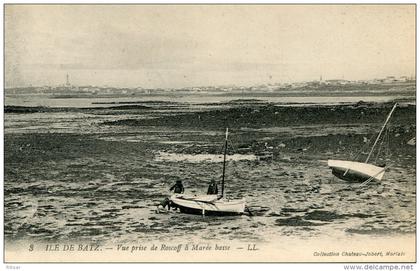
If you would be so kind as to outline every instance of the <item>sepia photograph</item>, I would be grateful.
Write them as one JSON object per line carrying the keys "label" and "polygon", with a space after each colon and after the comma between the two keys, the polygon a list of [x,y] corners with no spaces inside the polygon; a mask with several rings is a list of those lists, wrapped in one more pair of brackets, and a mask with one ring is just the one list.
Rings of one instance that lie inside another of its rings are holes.
{"label": "sepia photograph", "polygon": [[416,263],[416,4],[49,4],[4,4],[4,166],[3,198],[4,212],[4,263],[10,263],[329,263]]}

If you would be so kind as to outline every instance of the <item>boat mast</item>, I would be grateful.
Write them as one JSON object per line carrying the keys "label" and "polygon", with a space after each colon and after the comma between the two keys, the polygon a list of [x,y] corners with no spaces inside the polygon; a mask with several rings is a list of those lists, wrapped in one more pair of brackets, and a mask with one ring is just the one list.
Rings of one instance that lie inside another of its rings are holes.
{"label": "boat mast", "polygon": [[227,150],[228,140],[228,128],[226,128],[225,144],[224,149],[224,155],[223,164],[222,179],[221,196],[222,198],[224,195],[224,183],[225,175],[226,159]]}
{"label": "boat mast", "polygon": [[376,139],[368,156],[365,162],[366,163],[368,163],[368,161],[370,158],[373,152],[375,147],[379,140],[388,122],[397,105],[397,102],[393,107],[387,118],[380,131]]}

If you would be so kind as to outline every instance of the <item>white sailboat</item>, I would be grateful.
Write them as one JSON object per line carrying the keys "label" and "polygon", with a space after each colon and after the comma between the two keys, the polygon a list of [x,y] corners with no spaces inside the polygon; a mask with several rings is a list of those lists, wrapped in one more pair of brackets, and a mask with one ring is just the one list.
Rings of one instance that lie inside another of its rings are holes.
{"label": "white sailboat", "polygon": [[176,207],[182,212],[185,213],[207,215],[240,215],[244,213],[245,209],[245,199],[229,200],[224,198],[224,185],[225,177],[226,159],[228,140],[228,129],[226,129],[226,133],[224,150],[223,169],[222,178],[221,195],[192,195],[176,194],[170,197],[171,206]]}
{"label": "white sailboat", "polygon": [[363,162],[350,161],[340,160],[328,160],[328,165],[332,170],[332,174],[337,177],[344,180],[352,182],[369,182],[373,180],[380,181],[383,177],[387,168],[370,164],[369,161],[380,138],[394,111],[398,104],[395,104],[390,112],[377,137],[368,155],[366,160]]}

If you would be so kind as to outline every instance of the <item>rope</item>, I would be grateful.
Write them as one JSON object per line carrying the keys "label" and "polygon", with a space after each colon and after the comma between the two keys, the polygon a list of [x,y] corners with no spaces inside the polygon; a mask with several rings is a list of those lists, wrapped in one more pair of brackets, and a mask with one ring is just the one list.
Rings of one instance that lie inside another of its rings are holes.
{"label": "rope", "polygon": [[377,173],[369,178],[364,182],[357,187],[358,188],[359,188],[369,183],[377,176],[389,168],[391,166],[386,166],[388,167],[385,167]]}
{"label": "rope", "polygon": [[375,160],[374,164],[375,163],[376,164],[379,157],[380,156],[383,144],[386,140],[388,136],[388,128],[385,132],[384,136],[383,137],[379,146]]}
{"label": "rope", "polygon": [[363,153],[364,149],[366,149],[368,147],[372,140],[375,136],[375,134],[373,134],[369,140],[364,144],[360,150],[353,159],[353,160],[357,161],[360,155]]}
{"label": "rope", "polygon": [[219,153],[223,153],[224,151],[224,144],[223,144]]}
{"label": "rope", "polygon": [[[355,188],[357,188],[357,189],[362,187],[366,185],[372,181],[373,181],[375,177],[384,171],[391,167],[391,165],[385,167],[384,168],[374,175],[370,177],[365,181]],[[353,186],[348,184],[347,189],[349,189],[353,188]],[[335,178],[335,176],[332,177]]]}
{"label": "rope", "polygon": [[238,153],[237,150],[234,145],[232,141],[228,139],[228,147],[229,145],[232,149],[233,153]]}
{"label": "rope", "polygon": [[386,147],[386,151],[385,156],[387,160],[391,155],[390,140],[391,142],[390,137],[391,139],[391,134],[390,130],[387,131],[389,131],[387,135]]}
{"label": "rope", "polygon": [[[231,147],[233,152],[233,153],[237,153],[236,149],[231,141],[228,139],[228,150],[230,146]],[[221,148],[220,154],[221,153],[223,153],[224,149],[224,143]],[[229,151],[226,152],[229,153]]]}

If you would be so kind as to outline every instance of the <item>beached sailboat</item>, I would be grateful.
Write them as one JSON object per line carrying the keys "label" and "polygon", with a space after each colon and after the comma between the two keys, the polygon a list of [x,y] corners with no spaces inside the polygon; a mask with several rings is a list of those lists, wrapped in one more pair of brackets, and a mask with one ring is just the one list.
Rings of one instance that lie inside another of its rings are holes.
{"label": "beached sailboat", "polygon": [[368,163],[373,153],[375,148],[381,137],[384,130],[398,104],[395,104],[390,112],[383,125],[368,155],[366,160],[363,162],[350,161],[338,160],[328,160],[328,165],[332,170],[332,174],[340,179],[352,182],[363,182],[367,183],[373,180],[379,181],[384,177],[385,172],[388,167],[375,165]]}
{"label": "beached sailboat", "polygon": [[228,141],[228,129],[226,129],[225,143],[224,147],[223,168],[222,174],[221,193],[220,195],[192,195],[176,194],[170,197],[171,206],[176,207],[182,212],[185,213],[207,215],[240,215],[244,213],[245,209],[245,199],[229,200],[224,198],[225,173],[226,165],[226,160]]}

